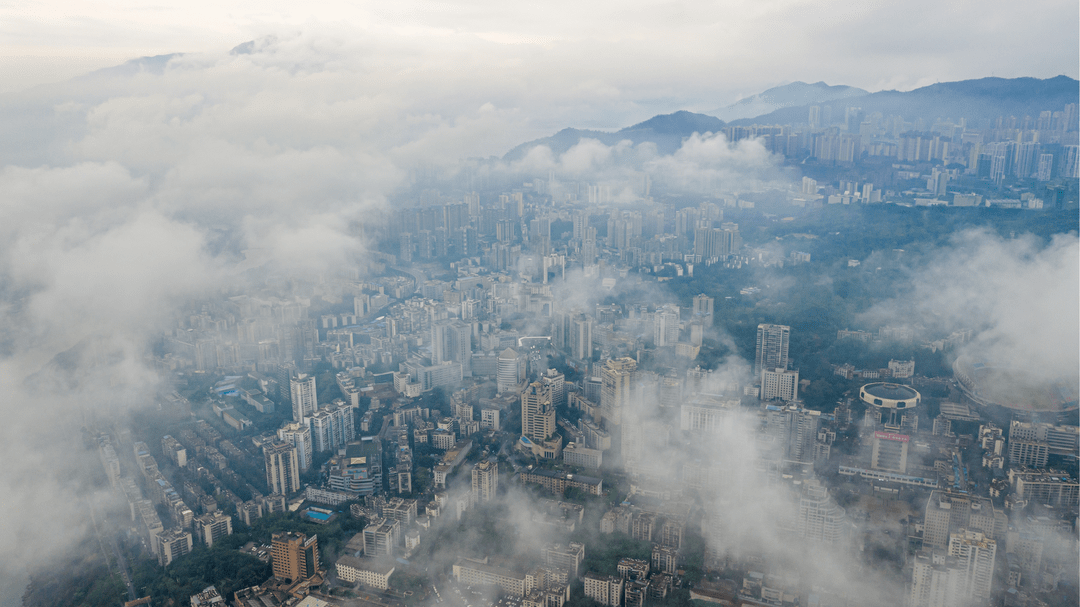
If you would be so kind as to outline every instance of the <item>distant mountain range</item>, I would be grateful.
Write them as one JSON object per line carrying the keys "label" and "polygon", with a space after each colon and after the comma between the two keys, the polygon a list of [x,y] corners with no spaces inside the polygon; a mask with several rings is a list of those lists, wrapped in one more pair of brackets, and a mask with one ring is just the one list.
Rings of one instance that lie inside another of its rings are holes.
{"label": "distant mountain range", "polygon": [[847,98],[868,95],[868,91],[858,88],[841,85],[831,86],[823,82],[809,84],[802,82],[794,82],[789,84],[772,88],[756,95],[744,98],[724,108],[720,108],[706,113],[726,121],[730,121],[764,115],[783,108],[810,105]]}
{"label": "distant mountain range", "polygon": [[509,151],[503,158],[507,160],[517,160],[523,157],[529,150],[538,145],[546,145],[557,154],[561,154],[584,138],[596,139],[607,145],[613,145],[623,140],[629,140],[636,144],[648,141],[656,144],[659,152],[663,154],[671,154],[681,146],[683,139],[694,133],[716,132],[726,124],[716,117],[684,111],[678,111],[672,114],[658,115],[641,123],[612,132],[566,128],[549,137],[539,139],[522,144]]}
{"label": "distant mountain range", "polygon": [[774,88],[736,103],[722,110],[731,110],[730,116],[754,107],[783,106],[761,115],[725,121],[715,116],[682,111],[654,117],[641,123],[613,132],[566,128],[551,136],[522,144],[509,151],[503,158],[513,161],[522,157],[533,147],[545,144],[557,154],[563,153],[583,138],[594,138],[610,146],[626,138],[636,144],[648,141],[655,142],[660,153],[669,154],[677,150],[683,139],[694,133],[715,132],[724,127],[757,124],[780,124],[807,125],[810,106],[830,107],[834,121],[842,120],[847,107],[859,107],[866,113],[881,112],[884,116],[901,115],[909,123],[921,118],[929,124],[937,118],[965,118],[975,128],[992,126],[998,116],[1037,117],[1041,111],[1059,111],[1070,103],[1080,103],[1080,81],[1064,76],[1048,79],[1024,78],[988,78],[936,84],[906,92],[886,91],[871,93],[852,87],[797,83]]}
{"label": "distant mountain range", "polygon": [[842,117],[846,107],[860,107],[865,113],[880,112],[884,115],[902,115],[908,122],[920,118],[927,121],[949,117],[956,119],[963,117],[976,127],[988,127],[1000,116],[1037,117],[1042,110],[1060,111],[1066,104],[1080,102],[1080,81],[1064,76],[1059,76],[1049,79],[1023,78],[988,78],[936,84],[906,92],[894,91],[882,91],[861,96],[784,108],[752,118],[732,121],[734,125],[763,124],[806,124],[810,105],[831,106],[834,118]]}

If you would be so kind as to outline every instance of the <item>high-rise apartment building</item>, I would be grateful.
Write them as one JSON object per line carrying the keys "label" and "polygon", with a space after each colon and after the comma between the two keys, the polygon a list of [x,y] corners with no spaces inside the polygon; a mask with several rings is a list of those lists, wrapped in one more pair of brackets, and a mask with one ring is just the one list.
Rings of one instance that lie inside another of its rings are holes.
{"label": "high-rise apartment building", "polygon": [[484,502],[491,501],[496,495],[498,487],[498,463],[490,460],[485,460],[475,464],[472,470],[472,494],[474,502]]}
{"label": "high-rise apartment building", "polygon": [[661,407],[669,411],[673,411],[679,408],[682,402],[682,387],[683,383],[678,374],[673,371],[672,372],[660,378],[658,384],[658,388],[659,402]]}
{"label": "high-rise apartment building", "polygon": [[674,346],[679,340],[679,311],[678,306],[666,305],[656,310],[654,314],[654,343],[656,347],[667,347]]}
{"label": "high-rise apartment building", "polygon": [[581,566],[585,557],[585,544],[570,542],[566,545],[560,544],[550,544],[542,548],[542,557],[546,566],[567,570],[571,579],[576,579],[579,575]]}
{"label": "high-rise apartment building", "polygon": [[1036,469],[1046,468],[1049,455],[1049,446],[1046,442],[1029,441],[1017,439],[1010,439],[1008,443],[1008,451],[1009,463],[1014,466]]}
{"label": "high-rise apartment building", "polygon": [[365,557],[392,557],[394,554],[400,529],[400,523],[393,519],[376,518],[369,521],[363,532],[364,536]]}
{"label": "high-rise apartment building", "polygon": [[731,424],[737,415],[740,404],[739,399],[731,399],[725,400],[715,395],[693,394],[680,407],[680,429],[685,432],[708,434],[719,433],[727,424]]}
{"label": "high-rise apartment building", "polygon": [[318,572],[319,566],[319,555],[318,544],[316,535],[309,537],[302,533],[288,532],[273,534],[271,551],[273,575],[278,578],[285,579],[295,582],[310,578]]}
{"label": "high-rise apartment building", "polygon": [[827,543],[838,543],[843,539],[846,529],[846,512],[829,497],[826,489],[818,480],[804,482],[798,506],[795,531],[797,536]]}
{"label": "high-rise apartment building", "polygon": [[196,518],[194,520],[195,535],[208,547],[212,547],[214,543],[224,537],[232,534],[232,517],[219,511],[215,511]]}
{"label": "high-rise apartment building", "polygon": [[551,400],[550,386],[540,382],[533,382],[521,393],[521,405],[522,435],[536,442],[542,442],[556,432],[555,420],[556,412]]}
{"label": "high-rise apartment building", "polygon": [[622,412],[630,406],[631,392],[634,380],[634,374],[637,369],[637,360],[627,357],[606,360],[603,367],[600,371],[600,409],[605,425],[618,425],[622,423]]}
{"label": "high-rise apartment building", "polygon": [[721,228],[714,228],[707,225],[700,225],[695,230],[694,253],[696,258],[707,264],[714,263],[738,251],[741,246],[741,239],[737,224],[731,223],[724,223]]}
{"label": "high-rise apartment building", "polygon": [[695,319],[701,320],[704,326],[709,327],[713,325],[714,309],[714,298],[707,296],[704,294],[699,294],[693,298],[693,314]]}
{"label": "high-rise apartment building", "polygon": [[300,373],[290,379],[290,389],[293,412],[293,421],[298,422],[302,422],[304,418],[314,413],[318,409],[315,377]]}
{"label": "high-rise apartment building", "polygon": [[312,463],[313,449],[311,431],[307,424],[303,422],[292,422],[286,424],[281,428],[277,432],[279,440],[289,444],[296,448],[298,464],[300,471],[307,471]]}
{"label": "high-rise apartment building", "polygon": [[1053,154],[1045,153],[1039,155],[1037,168],[1036,179],[1041,182],[1045,182],[1050,180],[1052,175],[1054,155]]}
{"label": "high-rise apartment building", "polygon": [[610,607],[619,607],[622,603],[622,598],[624,585],[624,581],[621,577],[611,576],[603,576],[593,573],[589,573],[584,576],[584,595],[603,605]]}
{"label": "high-rise apartment building", "polygon": [[584,240],[585,236],[585,231],[589,224],[589,215],[587,211],[576,211],[573,216],[573,233],[572,237],[574,241],[580,242]]}
{"label": "high-rise apartment building", "polygon": [[565,378],[563,374],[554,369],[549,369],[540,376],[540,382],[550,391],[551,401],[554,407],[566,406],[568,404],[567,397]]}
{"label": "high-rise apartment building", "polygon": [[565,351],[573,358],[581,360],[589,360],[592,355],[592,337],[594,322],[593,317],[577,310],[555,313],[552,334],[552,340],[555,347]]}
{"label": "high-rise apartment building", "polygon": [[965,573],[963,590],[965,597],[973,604],[988,604],[990,597],[993,579],[997,543],[980,532],[961,529],[950,535],[948,554],[957,560]]}
{"label": "high-rise apartment building", "polygon": [[162,566],[167,566],[177,558],[192,551],[193,546],[193,542],[191,533],[178,527],[176,528],[164,531],[152,537],[157,544],[157,548],[156,553]]}
{"label": "high-rise apartment building", "polygon": [[817,437],[820,424],[820,412],[792,405],[780,407],[770,404],[764,410],[765,432],[777,447],[778,457],[785,461],[805,464],[813,463],[816,458]]}
{"label": "high-rise apartment building", "polygon": [[988,538],[993,539],[1007,532],[1007,519],[1003,512],[996,511],[990,499],[968,495],[936,490],[931,492],[925,511],[923,543],[926,547],[948,548],[950,535],[961,529],[983,533]]}
{"label": "high-rise apartment building", "polygon": [[955,559],[938,550],[922,550],[917,553],[914,560],[910,595],[908,603],[909,607],[955,607],[965,605],[966,599],[964,590],[966,574],[961,564]]}
{"label": "high-rise apartment building", "polygon": [[299,473],[299,466],[296,448],[286,442],[276,441],[263,448],[268,487],[271,493],[287,495],[300,490]]}
{"label": "high-rise apartment building", "polygon": [[187,462],[187,453],[185,448],[174,438],[166,434],[162,439],[162,450],[166,457],[173,461],[177,466],[182,468],[186,466]]}
{"label": "high-rise apartment building", "polygon": [[454,362],[461,363],[463,376],[471,376],[472,340],[472,328],[462,321],[452,321],[432,324],[431,333],[432,364],[436,365],[446,362]]}
{"label": "high-rise apartment building", "polygon": [[355,424],[353,409],[343,402],[337,402],[319,410],[305,420],[310,428],[311,432],[312,447],[315,452],[333,451],[345,446],[349,442],[355,439],[356,435]]}
{"label": "high-rise apartment building", "polygon": [[755,364],[754,369],[755,375],[760,376],[765,369],[787,369],[789,365],[788,353],[789,349],[790,327],[782,325],[764,324],[759,324],[757,332]]}

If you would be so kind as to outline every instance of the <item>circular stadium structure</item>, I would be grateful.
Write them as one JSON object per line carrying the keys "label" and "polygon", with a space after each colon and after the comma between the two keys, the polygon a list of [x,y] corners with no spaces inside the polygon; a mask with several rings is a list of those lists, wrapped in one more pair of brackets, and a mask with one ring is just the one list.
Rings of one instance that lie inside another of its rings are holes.
{"label": "circular stadium structure", "polygon": [[919,392],[909,386],[884,382],[875,382],[861,386],[860,391],[860,398],[864,403],[877,409],[880,421],[888,426],[901,426],[906,413],[915,410],[921,402],[921,396]]}
{"label": "circular stadium structure", "polygon": [[1080,401],[1077,382],[1063,379],[1049,381],[1037,379],[1021,369],[967,356],[959,356],[953,364],[954,377],[965,396],[976,404],[986,409],[1031,415],[1053,415],[1076,410]]}
{"label": "circular stadium structure", "polygon": [[921,394],[909,386],[883,382],[875,382],[863,386],[860,390],[860,398],[867,404],[879,408],[903,410],[913,409],[921,403]]}

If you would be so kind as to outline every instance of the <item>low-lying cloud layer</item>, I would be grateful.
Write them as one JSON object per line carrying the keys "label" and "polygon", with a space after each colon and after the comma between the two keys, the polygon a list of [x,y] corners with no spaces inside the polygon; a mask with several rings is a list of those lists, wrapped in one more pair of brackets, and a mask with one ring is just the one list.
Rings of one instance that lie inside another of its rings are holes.
{"label": "low-lying cloud layer", "polygon": [[948,336],[952,331],[968,330],[972,332],[970,343],[961,351],[972,358],[1018,369],[1036,382],[1062,381],[1075,385],[1080,381],[1080,321],[1075,313],[1080,305],[1080,242],[1075,233],[1055,235],[1049,242],[1042,242],[1030,234],[1008,239],[986,230],[974,230],[957,234],[948,247],[934,250],[913,269],[910,278],[911,291],[901,296],[884,299],[862,316],[862,325],[869,327],[888,325],[923,325],[929,335]]}
{"label": "low-lying cloud layer", "polygon": [[[151,403],[157,382],[145,362],[151,339],[168,328],[182,304],[242,285],[244,270],[263,264],[294,278],[310,278],[342,264],[361,266],[368,246],[360,226],[380,225],[395,201],[405,200],[418,170],[450,178],[463,168],[463,158],[499,154],[533,135],[533,118],[499,108],[506,82],[491,82],[480,70],[491,61],[470,46],[454,50],[440,61],[411,67],[408,48],[390,59],[373,41],[293,33],[240,46],[233,53],[176,56],[145,61],[14,96],[0,113],[0,129],[11,143],[0,147],[0,382],[9,406],[0,453],[8,464],[0,472],[0,517],[21,521],[29,508],[41,520],[4,528],[0,542],[0,579],[15,581],[3,589],[0,605],[17,604],[25,574],[83,539],[86,528],[79,499],[96,499],[93,487],[72,487],[62,445],[79,444],[78,427],[97,410],[114,412]],[[729,146],[720,135],[694,136],[675,156],[660,156],[650,144],[608,146],[585,140],[557,159],[540,150],[516,167],[496,161],[483,166],[509,180],[556,172],[561,179],[618,181],[637,171],[683,179],[772,176],[775,162],[753,141]],[[39,372],[66,351],[65,362],[75,371],[61,379]]]}

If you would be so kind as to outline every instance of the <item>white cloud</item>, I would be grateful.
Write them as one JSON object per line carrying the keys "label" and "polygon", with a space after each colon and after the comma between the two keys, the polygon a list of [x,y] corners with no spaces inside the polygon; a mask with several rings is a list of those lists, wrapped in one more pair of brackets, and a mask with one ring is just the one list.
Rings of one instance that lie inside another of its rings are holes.
{"label": "white cloud", "polygon": [[1031,234],[1009,240],[987,230],[972,230],[955,235],[948,247],[932,251],[923,268],[914,271],[911,279],[913,291],[910,296],[882,301],[863,316],[866,325],[907,323],[923,325],[941,335],[963,328],[974,331],[973,343],[965,350],[978,358],[1009,365],[1041,380],[1068,380],[1074,385],[1080,381],[1080,320],[1074,312],[1080,307],[1080,242],[1075,233],[1055,235],[1049,242],[1041,242]]}

